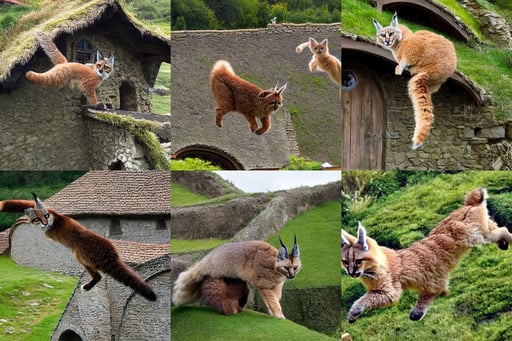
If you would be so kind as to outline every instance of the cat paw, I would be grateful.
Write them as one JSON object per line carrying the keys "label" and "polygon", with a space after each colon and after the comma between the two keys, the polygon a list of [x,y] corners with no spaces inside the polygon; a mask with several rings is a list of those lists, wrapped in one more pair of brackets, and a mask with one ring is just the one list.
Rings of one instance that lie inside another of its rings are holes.
{"label": "cat paw", "polygon": [[395,75],[399,75],[398,76],[402,75],[403,71],[401,67],[398,64],[395,69]]}
{"label": "cat paw", "polygon": [[419,143],[413,142],[412,148],[413,150],[417,150],[419,148],[423,145],[423,143]]}
{"label": "cat paw", "polygon": [[347,319],[348,323],[354,323],[359,317],[363,312],[364,311],[360,308],[351,308],[348,314]]}
{"label": "cat paw", "polygon": [[103,110],[107,109],[107,106],[102,102],[99,103],[93,106],[94,109]]}
{"label": "cat paw", "polygon": [[260,128],[254,131],[253,132],[258,135],[262,135],[266,133],[269,130],[264,128]]}
{"label": "cat paw", "polygon": [[91,285],[90,287],[90,283],[86,283],[82,285],[81,288],[81,289],[85,291],[89,291],[92,287]]}
{"label": "cat paw", "polygon": [[428,309],[422,310],[416,307],[414,307],[411,312],[409,318],[414,321],[420,321],[426,314]]}
{"label": "cat paw", "polygon": [[497,242],[497,246],[502,250],[508,250],[509,246],[508,242],[504,240],[500,240]]}

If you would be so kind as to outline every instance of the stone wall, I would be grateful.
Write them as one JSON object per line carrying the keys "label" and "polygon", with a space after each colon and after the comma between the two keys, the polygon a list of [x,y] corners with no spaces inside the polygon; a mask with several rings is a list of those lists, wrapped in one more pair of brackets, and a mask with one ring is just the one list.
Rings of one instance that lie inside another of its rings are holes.
{"label": "stone wall", "polygon": [[229,239],[246,226],[265,206],[270,198],[268,194],[256,194],[249,197],[236,198],[221,204],[175,208],[171,209],[172,233],[172,238],[185,239],[206,239],[210,238],[223,239]]}
{"label": "stone wall", "polygon": [[73,217],[78,221],[89,229],[101,235],[111,239],[116,239],[139,242],[158,244],[165,244],[169,242],[170,220],[169,216],[165,217],[132,218],[124,217],[117,218],[113,217]]}
{"label": "stone wall", "polygon": [[434,120],[433,127],[425,144],[417,150],[411,149],[413,135],[415,123],[412,105],[407,93],[407,82],[410,76],[398,77],[392,74],[393,70],[390,66],[388,71],[379,73],[379,80],[385,87],[387,110],[386,122],[385,165],[386,169],[512,169],[512,163],[511,156],[502,152],[511,150],[512,145],[511,122],[497,120],[495,108],[489,105],[478,107],[452,82],[445,83],[438,92],[432,96],[434,108]]}
{"label": "stone wall", "polygon": [[[34,85],[22,75],[11,92],[0,93],[0,128],[3,133],[0,138],[1,149],[0,154],[0,169],[14,169],[49,170],[54,169],[80,170],[87,169],[106,169],[119,160],[126,160],[126,168],[148,168],[140,154],[140,146],[127,134],[114,127],[82,117],[80,106],[85,103],[82,95],[67,88],[59,89],[49,89]],[[131,55],[124,52],[123,47],[96,34],[87,31],[67,38],[69,51],[77,39],[84,37],[105,53],[115,52],[116,57],[114,74],[102,84],[97,91],[99,100],[118,108],[120,104],[120,88],[123,82],[131,82],[137,94],[133,98],[137,105],[137,110],[148,112],[151,108],[150,96],[147,91],[149,86],[144,79],[143,66]],[[26,68],[42,73],[52,67],[48,57],[39,51]],[[71,60],[71,52],[67,54]]]}
{"label": "stone wall", "polygon": [[165,341],[169,340],[170,330],[170,290],[169,286],[170,278],[170,256],[168,255],[153,260],[133,269],[144,278],[154,290],[157,296],[157,302],[150,302],[123,285],[106,276],[92,289],[88,293],[79,288],[90,279],[86,273],[82,275],[72,296],[50,340],[55,341],[66,340],[65,335],[72,331],[81,337],[83,341],[104,340],[152,340]]}
{"label": "stone wall", "polygon": [[192,172],[188,171],[172,171],[171,177],[171,181],[179,184],[187,188],[194,193],[204,195],[210,198],[220,197],[221,196],[234,193],[242,194],[243,192],[214,172],[206,171],[196,171]]}

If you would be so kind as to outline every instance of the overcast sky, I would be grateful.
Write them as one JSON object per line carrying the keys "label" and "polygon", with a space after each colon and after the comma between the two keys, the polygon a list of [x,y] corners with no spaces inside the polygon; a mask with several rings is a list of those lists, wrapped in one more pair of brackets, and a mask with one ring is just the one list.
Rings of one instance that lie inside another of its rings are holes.
{"label": "overcast sky", "polygon": [[265,192],[289,189],[304,186],[313,186],[341,180],[341,171],[335,171],[214,171],[219,175],[226,180],[230,181],[234,185],[245,192],[250,193]]}

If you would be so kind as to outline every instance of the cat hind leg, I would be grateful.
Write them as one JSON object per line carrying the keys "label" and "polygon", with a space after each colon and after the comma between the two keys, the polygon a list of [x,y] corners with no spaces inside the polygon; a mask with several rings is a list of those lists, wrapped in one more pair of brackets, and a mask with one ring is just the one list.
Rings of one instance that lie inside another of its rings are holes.
{"label": "cat hind leg", "polygon": [[417,302],[415,306],[411,311],[409,316],[411,320],[416,321],[420,321],[426,314],[430,305],[434,299],[437,295],[434,294],[420,293]]}
{"label": "cat hind leg", "polygon": [[88,291],[92,289],[101,279],[102,277],[99,272],[98,272],[91,268],[86,266],[84,266],[84,267],[91,277],[91,280],[87,283],[83,284],[81,288],[84,290]]}

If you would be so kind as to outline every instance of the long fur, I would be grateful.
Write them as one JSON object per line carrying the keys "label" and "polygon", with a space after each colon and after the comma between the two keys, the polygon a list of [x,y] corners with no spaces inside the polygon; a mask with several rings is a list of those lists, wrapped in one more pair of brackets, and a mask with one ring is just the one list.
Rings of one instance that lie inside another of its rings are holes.
{"label": "long fur", "polygon": [[377,32],[377,44],[391,51],[398,64],[395,69],[395,75],[401,75],[404,70],[408,69],[413,77],[408,84],[408,93],[414,109],[416,124],[412,148],[416,149],[423,145],[430,132],[434,117],[431,95],[439,90],[441,86],[455,71],[457,64],[457,58],[454,46],[448,39],[429,31],[422,30],[414,33],[404,25],[398,24],[397,14],[395,13],[389,26],[383,27],[377,20],[372,19]]}
{"label": "long fur", "polygon": [[[368,292],[353,303],[348,314],[348,322],[353,324],[366,309],[382,307],[398,302],[403,291],[409,289],[418,292],[417,302],[410,314],[410,320],[421,320],[425,315],[429,306],[437,296],[448,294],[449,276],[464,254],[471,248],[487,243],[508,244],[512,242],[512,236],[506,228],[497,226],[495,222],[489,218],[486,203],[486,190],[476,189],[466,195],[464,206],[454,211],[434,228],[429,235],[405,249],[395,250],[379,246],[377,242],[368,236],[364,227],[360,226],[358,230],[358,239],[342,230],[342,264],[347,274],[354,278],[360,278]],[[361,238],[367,241],[367,251],[361,242]]]}
{"label": "long fur", "polygon": [[[216,102],[216,106],[215,110],[216,116],[216,127],[222,127],[222,120],[223,116],[231,112],[237,112],[242,114],[246,119],[252,132],[258,135],[262,135],[269,131],[271,127],[270,116],[282,106],[283,98],[282,93],[286,88],[286,84],[279,88],[277,84],[274,88],[268,90],[264,90],[236,75],[230,63],[224,60],[219,60],[213,66],[210,77],[210,86]],[[256,118],[261,121],[262,126],[259,128]]]}
{"label": "long fur", "polygon": [[156,295],[148,284],[141,277],[122,261],[117,250],[111,241],[89,230],[73,219],[48,208],[43,208],[50,214],[53,221],[52,226],[42,226],[44,218],[41,216],[35,201],[25,200],[8,200],[4,201],[0,201],[0,212],[25,212],[29,217],[35,226],[43,229],[46,236],[55,241],[71,249],[77,260],[91,276],[91,280],[81,287],[85,290],[91,290],[102,278],[99,271],[106,273],[116,280],[128,286],[147,299],[151,301],[156,301]]}
{"label": "long fur", "polygon": [[39,73],[32,71],[28,71],[24,74],[28,80],[37,85],[45,87],[59,89],[65,87],[80,91],[86,97],[89,104],[93,106],[104,107],[103,103],[98,103],[96,92],[96,88],[100,86],[103,80],[107,79],[113,71],[114,61],[114,56],[112,55],[105,59],[99,51],[97,53],[97,60],[95,64],[84,64],[73,62],[68,62],[66,58],[58,49],[52,40],[41,30],[36,30],[35,34],[41,46],[54,65],[54,67],[43,73]]}
{"label": "long fur", "polygon": [[282,246],[279,251],[271,245],[262,241],[248,241],[223,244],[212,251],[184,272],[180,273],[174,284],[172,300],[174,305],[181,305],[196,302],[201,296],[201,286],[205,278],[223,279],[228,278],[240,280],[257,289],[271,316],[285,318],[280,305],[281,291],[286,278],[293,279],[300,270],[301,265],[297,243],[292,253],[288,255],[288,250]]}

